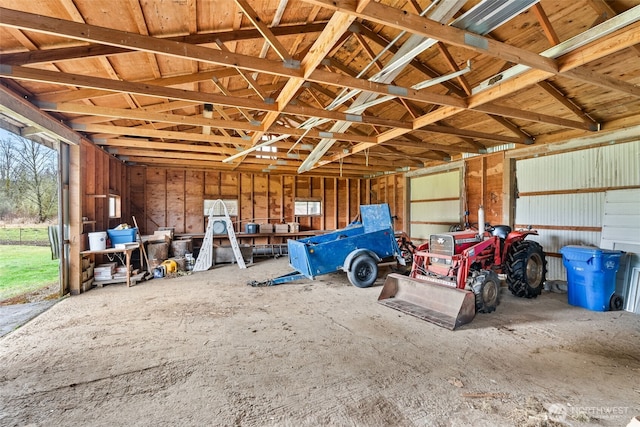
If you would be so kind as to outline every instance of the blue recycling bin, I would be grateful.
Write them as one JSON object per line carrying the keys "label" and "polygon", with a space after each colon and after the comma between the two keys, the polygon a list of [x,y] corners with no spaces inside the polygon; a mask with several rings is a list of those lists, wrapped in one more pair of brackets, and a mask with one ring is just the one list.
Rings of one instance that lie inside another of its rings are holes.
{"label": "blue recycling bin", "polygon": [[619,302],[614,294],[616,285],[616,275],[620,265],[621,251],[606,250],[587,246],[565,246],[560,251],[563,257],[563,263],[567,271],[568,287],[568,300],[569,304],[595,311],[606,311],[610,309],[618,309]]}

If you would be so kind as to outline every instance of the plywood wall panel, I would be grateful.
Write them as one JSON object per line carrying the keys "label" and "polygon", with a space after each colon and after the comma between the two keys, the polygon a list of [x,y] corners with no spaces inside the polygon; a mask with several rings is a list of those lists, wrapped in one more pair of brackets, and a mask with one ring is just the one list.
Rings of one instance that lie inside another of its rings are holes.
{"label": "plywood wall panel", "polygon": [[476,224],[478,219],[477,213],[480,206],[483,206],[485,213],[485,222],[493,224],[501,224],[503,221],[503,206],[504,158],[503,152],[497,154],[469,159],[465,161],[466,172],[465,177],[466,201],[466,208],[469,212],[469,221]]}
{"label": "plywood wall panel", "polygon": [[335,214],[338,219],[338,228],[343,228],[347,226],[351,220],[351,215],[348,210],[349,203],[347,181],[346,179],[338,179],[337,182],[338,200],[338,204],[336,205]]}
{"label": "plywood wall panel", "polygon": [[205,198],[218,198],[221,196],[220,185],[220,172],[206,171],[208,172],[204,172],[204,195],[208,197]]}
{"label": "plywood wall panel", "polygon": [[239,178],[237,173],[220,173],[220,196],[223,198],[233,198],[237,197],[238,193],[238,188]]}
{"label": "plywood wall panel", "polygon": [[254,175],[253,184],[254,210],[254,214],[256,222],[263,223],[269,222],[271,220],[269,212],[268,185],[268,176],[260,175]]}
{"label": "plywood wall panel", "polygon": [[145,221],[147,233],[151,233],[161,227],[167,227],[166,214],[166,203],[167,199],[166,184],[166,170],[159,168],[148,168],[146,172],[146,214]]}
{"label": "plywood wall panel", "polygon": [[268,175],[268,201],[269,217],[271,218],[271,222],[278,223],[284,222],[282,207],[283,185],[281,176],[272,176]]}
{"label": "plywood wall panel", "polygon": [[200,233],[204,232],[203,202],[204,198],[204,177],[205,173],[201,171],[194,171],[188,170],[185,176],[185,233]]}
{"label": "plywood wall panel", "polygon": [[327,178],[325,181],[325,194],[323,202],[323,219],[324,217],[323,226],[324,228],[329,230],[338,228],[336,208],[338,201],[336,190],[336,185],[337,179],[333,178]]}
{"label": "plywood wall panel", "polygon": [[485,217],[490,224],[497,225],[502,223],[503,217],[503,185],[504,157],[503,152],[486,158],[485,167],[485,178],[484,201]]}
{"label": "plywood wall panel", "polygon": [[126,199],[121,199],[124,201],[128,199],[129,203],[123,203],[123,205],[128,205],[131,216],[136,218],[136,221],[140,229],[140,233],[146,234],[146,227],[147,225],[145,219],[146,215],[145,196],[146,168],[142,167],[129,167],[128,179],[129,197]]}
{"label": "plywood wall panel", "polygon": [[[247,222],[299,222],[302,230],[331,230],[347,226],[359,213],[359,206],[369,202],[369,192],[373,181],[367,180],[328,178],[301,176],[286,176],[229,172],[196,171],[177,169],[126,167],[130,177],[128,183],[132,200],[129,201],[131,213],[135,211],[142,233],[151,234],[160,227],[175,227],[177,233],[203,233],[206,227],[205,215],[202,209],[204,199],[230,198],[238,200],[239,215],[233,219],[238,231],[243,231]],[[322,215],[311,217],[295,217],[295,199],[322,200]],[[380,187],[392,187],[403,180],[390,177],[383,177],[390,182]],[[401,203],[396,190],[393,191],[393,199],[390,203]]]}
{"label": "plywood wall panel", "polygon": [[296,177],[296,192],[295,196],[299,198],[311,198],[311,185],[309,177]]}
{"label": "plywood wall panel", "polygon": [[185,233],[185,195],[186,191],[185,184],[185,171],[179,170],[171,170],[167,172],[166,197],[167,214],[166,221],[168,227],[173,227],[176,233]]}
{"label": "plywood wall panel", "polygon": [[295,188],[295,178],[291,176],[283,176],[283,211],[285,222],[295,222],[294,208]]}
{"label": "plywood wall panel", "polygon": [[253,182],[253,175],[245,174],[241,174],[239,179],[240,185],[240,195],[239,200],[240,206],[239,206],[241,219],[250,222],[255,222],[254,219],[255,216],[254,211]]}

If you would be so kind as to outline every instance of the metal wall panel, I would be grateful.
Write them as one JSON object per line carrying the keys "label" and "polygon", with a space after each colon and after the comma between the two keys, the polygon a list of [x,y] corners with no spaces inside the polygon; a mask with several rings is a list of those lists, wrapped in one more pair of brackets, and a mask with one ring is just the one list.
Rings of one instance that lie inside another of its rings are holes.
{"label": "metal wall panel", "polygon": [[516,224],[525,225],[537,225],[560,226],[600,227],[602,223],[604,196],[603,192],[589,193],[526,196],[516,200]]}
{"label": "metal wall panel", "polygon": [[522,160],[517,162],[518,190],[523,193],[530,192],[574,189],[597,188],[636,185],[640,182],[640,140],[635,142],[601,147]]}
{"label": "metal wall panel", "polygon": [[[568,245],[588,245],[599,246],[601,242],[601,232],[587,229],[603,227],[605,192],[606,188],[640,185],[640,140],[628,143],[604,146],[577,151],[527,159],[517,160],[516,169],[518,191],[521,195],[516,202],[516,210],[515,223],[521,225],[532,225],[538,228],[540,235],[535,240],[539,241],[547,252],[554,256],[549,256],[548,280],[566,280],[566,271],[558,254],[562,247]],[[549,194],[555,191],[562,191],[562,194]],[[594,189],[594,192],[584,192],[585,189]]]}

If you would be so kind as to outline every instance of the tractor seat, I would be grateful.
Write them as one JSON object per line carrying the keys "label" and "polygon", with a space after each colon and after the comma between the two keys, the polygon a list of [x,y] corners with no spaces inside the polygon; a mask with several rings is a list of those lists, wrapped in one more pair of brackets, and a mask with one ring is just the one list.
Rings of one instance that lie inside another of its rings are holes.
{"label": "tractor seat", "polygon": [[494,226],[492,231],[492,235],[496,236],[502,239],[506,239],[508,235],[512,230],[510,226],[506,225],[496,225],[498,226]]}

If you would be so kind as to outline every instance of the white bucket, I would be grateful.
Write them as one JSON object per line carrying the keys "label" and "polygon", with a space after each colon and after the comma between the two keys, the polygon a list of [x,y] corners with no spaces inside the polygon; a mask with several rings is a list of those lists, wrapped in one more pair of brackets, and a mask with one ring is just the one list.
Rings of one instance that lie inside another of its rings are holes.
{"label": "white bucket", "polygon": [[89,244],[90,250],[95,251],[102,250],[106,249],[107,232],[93,232],[89,234]]}

